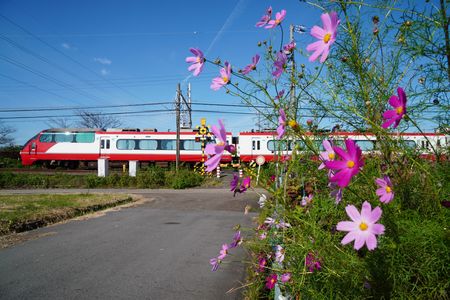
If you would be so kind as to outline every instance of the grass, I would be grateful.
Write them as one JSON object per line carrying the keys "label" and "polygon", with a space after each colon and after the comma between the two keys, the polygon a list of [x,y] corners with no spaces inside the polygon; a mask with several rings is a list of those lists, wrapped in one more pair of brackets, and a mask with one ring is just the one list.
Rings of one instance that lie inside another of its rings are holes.
{"label": "grass", "polygon": [[131,197],[125,195],[103,194],[82,194],[60,195],[46,195],[0,195],[0,235],[8,234],[14,232],[20,232],[33,229],[91,212],[122,204],[128,202],[133,201]]}

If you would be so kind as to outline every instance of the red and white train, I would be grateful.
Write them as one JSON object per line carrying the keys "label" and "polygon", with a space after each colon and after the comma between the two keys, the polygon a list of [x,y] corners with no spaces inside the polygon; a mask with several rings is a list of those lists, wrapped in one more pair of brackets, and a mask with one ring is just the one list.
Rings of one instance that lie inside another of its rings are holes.
{"label": "red and white train", "polygon": [[[176,132],[159,132],[146,130],[142,131],[121,129],[64,129],[50,129],[42,131],[28,141],[20,153],[23,165],[42,164],[50,166],[62,165],[69,167],[77,167],[81,162],[86,163],[95,162],[101,158],[107,158],[111,161],[127,161],[134,160],[151,163],[164,162],[174,162],[176,158]],[[236,155],[241,162],[249,162],[260,156],[264,156],[267,162],[275,159],[280,150],[285,155],[290,155],[293,148],[297,143],[301,149],[304,145],[302,141],[277,141],[275,132],[241,132],[238,137],[232,137],[231,132],[227,132],[227,142],[236,146],[237,151]],[[432,133],[403,133],[392,137],[402,139],[407,147],[415,148],[423,155],[432,158],[433,153],[431,149],[447,150],[450,145],[450,137],[444,134]],[[180,161],[193,164],[201,161],[202,157],[201,143],[197,132],[193,131],[180,132]],[[351,137],[361,148],[364,154],[376,150],[376,137],[372,134],[338,132],[328,134],[329,138],[339,142]],[[221,163],[228,163],[232,161],[232,155],[226,151],[222,158]]]}

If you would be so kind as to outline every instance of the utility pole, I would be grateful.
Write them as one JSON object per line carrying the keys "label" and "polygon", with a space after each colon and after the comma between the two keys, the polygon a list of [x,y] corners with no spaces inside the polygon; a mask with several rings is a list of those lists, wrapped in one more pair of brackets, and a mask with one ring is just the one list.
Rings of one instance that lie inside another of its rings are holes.
{"label": "utility pole", "polygon": [[187,96],[188,100],[187,102],[188,112],[188,119],[189,117],[188,124],[189,128],[192,128],[192,108],[191,103],[192,105],[191,98],[191,86],[189,82],[188,84]]}
{"label": "utility pole", "polygon": [[176,170],[177,172],[179,168],[180,156],[180,112],[181,96],[181,92],[180,83],[178,83],[177,87],[176,106]]}

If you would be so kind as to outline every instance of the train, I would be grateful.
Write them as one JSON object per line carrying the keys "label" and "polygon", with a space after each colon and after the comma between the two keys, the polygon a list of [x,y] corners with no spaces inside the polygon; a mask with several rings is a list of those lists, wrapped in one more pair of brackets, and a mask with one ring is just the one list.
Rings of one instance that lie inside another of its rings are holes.
{"label": "train", "polygon": [[[95,166],[98,159],[105,158],[112,162],[125,162],[134,160],[146,164],[169,164],[176,161],[176,132],[159,132],[155,129],[145,130],[120,128],[104,129],[80,128],[55,128],[43,130],[26,142],[20,153],[22,164],[26,166],[40,164],[50,167],[61,166],[75,169],[81,165],[87,166],[91,165]],[[253,161],[259,156],[263,156],[266,161],[272,161],[276,159],[281,151],[285,156],[289,156],[296,145],[301,149],[305,146],[302,140],[277,140],[275,131],[250,131],[240,133],[234,137],[230,131],[226,133],[227,144],[235,144],[236,153],[225,152],[221,160],[222,165],[233,162],[246,163]],[[438,149],[443,152],[448,149],[450,142],[450,135],[438,133],[401,133],[391,135],[396,139],[401,138],[406,146],[418,150],[421,155],[431,158],[434,156],[432,149]],[[204,152],[202,139],[205,135],[199,135],[199,130],[189,130],[180,131],[180,161],[186,164],[194,164],[206,159]],[[326,133],[327,138],[334,140],[338,143],[348,138],[354,139],[364,153],[376,152],[376,136],[370,133],[340,132]],[[209,138],[204,141],[214,143],[214,136],[209,133]],[[320,148],[320,139],[316,140]]]}

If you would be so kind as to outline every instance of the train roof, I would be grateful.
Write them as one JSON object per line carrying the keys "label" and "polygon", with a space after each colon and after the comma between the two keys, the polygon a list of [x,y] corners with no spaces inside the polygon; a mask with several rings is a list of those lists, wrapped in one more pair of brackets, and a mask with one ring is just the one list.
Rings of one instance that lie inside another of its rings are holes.
{"label": "train roof", "polygon": [[96,132],[104,130],[100,128],[50,128],[52,129],[47,129],[42,132]]}

